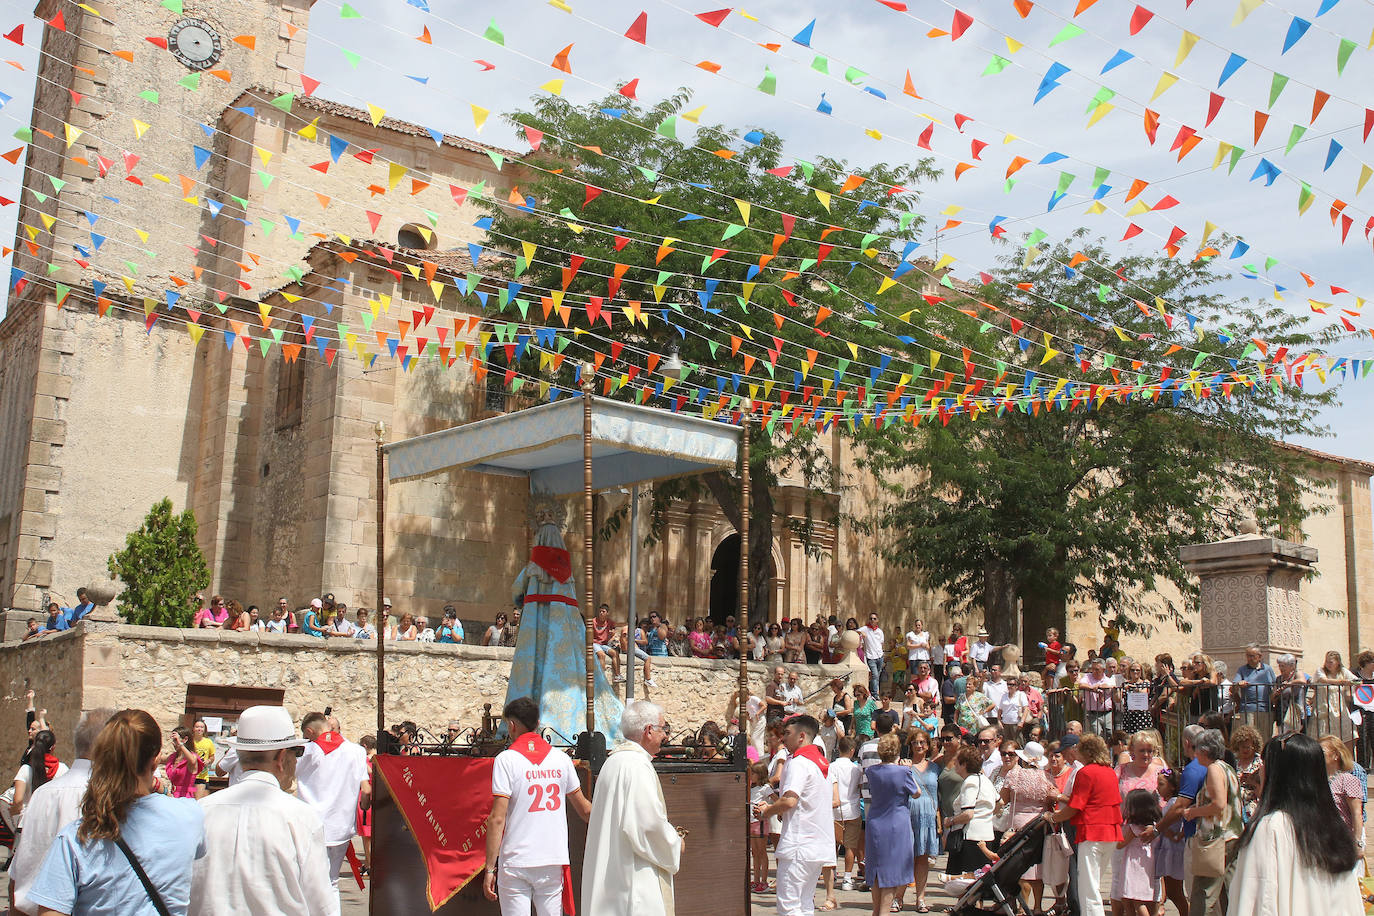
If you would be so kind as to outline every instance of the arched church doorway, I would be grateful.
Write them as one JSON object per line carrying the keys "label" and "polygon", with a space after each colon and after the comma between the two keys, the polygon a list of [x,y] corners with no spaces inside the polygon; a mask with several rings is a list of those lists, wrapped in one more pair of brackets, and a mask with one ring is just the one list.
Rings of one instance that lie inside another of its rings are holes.
{"label": "arched church doorway", "polygon": [[732,615],[738,616],[739,600],[739,568],[740,536],[736,533],[725,538],[713,553],[711,563],[710,598],[709,606],[712,623],[724,624],[726,617]]}
{"label": "arched church doorway", "polygon": [[[711,563],[709,616],[712,622],[724,624],[726,617],[733,615],[738,619],[739,601],[739,571],[740,535],[732,533],[722,540],[713,553]],[[775,559],[770,556],[768,563],[768,577],[771,583],[776,581],[777,571]],[[759,619],[756,615],[756,609],[751,608],[751,619]]]}

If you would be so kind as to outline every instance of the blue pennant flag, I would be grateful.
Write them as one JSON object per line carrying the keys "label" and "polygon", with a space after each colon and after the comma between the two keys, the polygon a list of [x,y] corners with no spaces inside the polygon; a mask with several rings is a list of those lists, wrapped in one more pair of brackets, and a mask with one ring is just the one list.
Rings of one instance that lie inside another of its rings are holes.
{"label": "blue pennant flag", "polygon": [[1118,49],[1109,61],[1103,67],[1099,73],[1104,74],[1116,67],[1134,58],[1134,55],[1122,49]]}
{"label": "blue pennant flag", "polygon": [[195,169],[200,170],[212,156],[212,152],[197,145],[193,145],[193,152],[195,163]]}
{"label": "blue pennant flag", "polygon": [[816,20],[814,19],[792,38],[793,42],[804,47],[810,47],[814,28],[816,24]]}
{"label": "blue pennant flag", "polygon": [[1290,24],[1286,34],[1281,54],[1286,54],[1307,32],[1311,26],[1311,22],[1294,16]]}
{"label": "blue pennant flag", "polygon": [[345,152],[349,144],[348,140],[342,137],[329,135],[329,143],[330,155],[333,162],[337,163],[342,154]]}
{"label": "blue pennant flag", "polygon": [[1246,62],[1246,58],[1236,53],[1232,52],[1225,63],[1218,81],[1218,89]]}

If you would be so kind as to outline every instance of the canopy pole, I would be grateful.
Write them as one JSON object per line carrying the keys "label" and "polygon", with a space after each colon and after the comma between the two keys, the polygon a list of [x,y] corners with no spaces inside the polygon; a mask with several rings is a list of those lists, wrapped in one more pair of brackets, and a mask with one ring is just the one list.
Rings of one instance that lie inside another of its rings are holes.
{"label": "canopy pole", "polygon": [[[741,519],[740,554],[740,613],[737,633],[750,635],[749,610],[749,568],[750,494],[750,424],[747,415],[742,425],[741,448],[741,500],[740,515]],[[744,640],[740,640],[739,702],[739,734],[747,741],[749,736],[747,714],[748,680],[747,664],[751,651],[744,648]]]}
{"label": "canopy pole", "polygon": [[586,706],[586,729],[589,745],[595,732],[594,687],[595,658],[593,644],[594,588],[593,582],[594,518],[592,455],[592,396],[594,373],[587,373],[588,367],[584,367],[582,385],[583,411],[583,494],[584,500],[583,537],[584,559],[584,597],[583,612],[585,632]]}
{"label": "canopy pole", "polygon": [[377,620],[377,740],[379,749],[384,748],[385,720],[384,702],[385,698],[385,563],[384,558],[385,536],[385,455],[383,448],[385,437],[385,424],[379,420],[375,426],[377,453],[376,469],[377,475],[376,520],[376,594]]}
{"label": "canopy pole", "polygon": [[637,622],[637,584],[639,544],[637,534],[639,485],[635,483],[630,487],[630,511],[629,515],[630,537],[629,576],[630,584],[627,617],[627,654],[625,673],[627,702],[634,700],[635,672],[635,630]]}

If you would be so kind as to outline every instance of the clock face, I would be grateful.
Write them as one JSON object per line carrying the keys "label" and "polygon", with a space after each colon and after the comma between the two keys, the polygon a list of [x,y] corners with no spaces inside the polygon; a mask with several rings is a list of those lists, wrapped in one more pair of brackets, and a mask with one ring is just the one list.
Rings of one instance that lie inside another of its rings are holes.
{"label": "clock face", "polygon": [[217,32],[207,23],[202,20],[188,18],[180,21],[173,26],[168,37],[169,49],[182,64],[191,70],[202,70],[212,66],[220,60],[222,53],[221,39]]}

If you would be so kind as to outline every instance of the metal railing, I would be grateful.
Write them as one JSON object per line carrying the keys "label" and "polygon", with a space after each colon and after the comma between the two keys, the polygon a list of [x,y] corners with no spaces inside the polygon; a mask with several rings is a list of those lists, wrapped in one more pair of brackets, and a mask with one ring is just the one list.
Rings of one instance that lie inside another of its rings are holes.
{"label": "metal railing", "polygon": [[1128,735],[1147,729],[1156,729],[1162,737],[1166,759],[1176,763],[1182,755],[1182,729],[1205,718],[1213,719],[1229,737],[1238,726],[1247,725],[1257,730],[1262,742],[1279,733],[1302,732],[1316,738],[1331,734],[1353,748],[1357,761],[1367,770],[1374,761],[1374,682],[1313,683],[1309,682],[1241,687],[1201,685],[1162,687],[1143,682],[1110,689],[1075,687],[1043,691],[1044,702],[1039,715],[1031,720],[1045,730],[1046,741],[1057,741],[1067,732],[1070,721],[1081,723],[1083,733],[1097,733],[1110,742],[1118,732]]}

